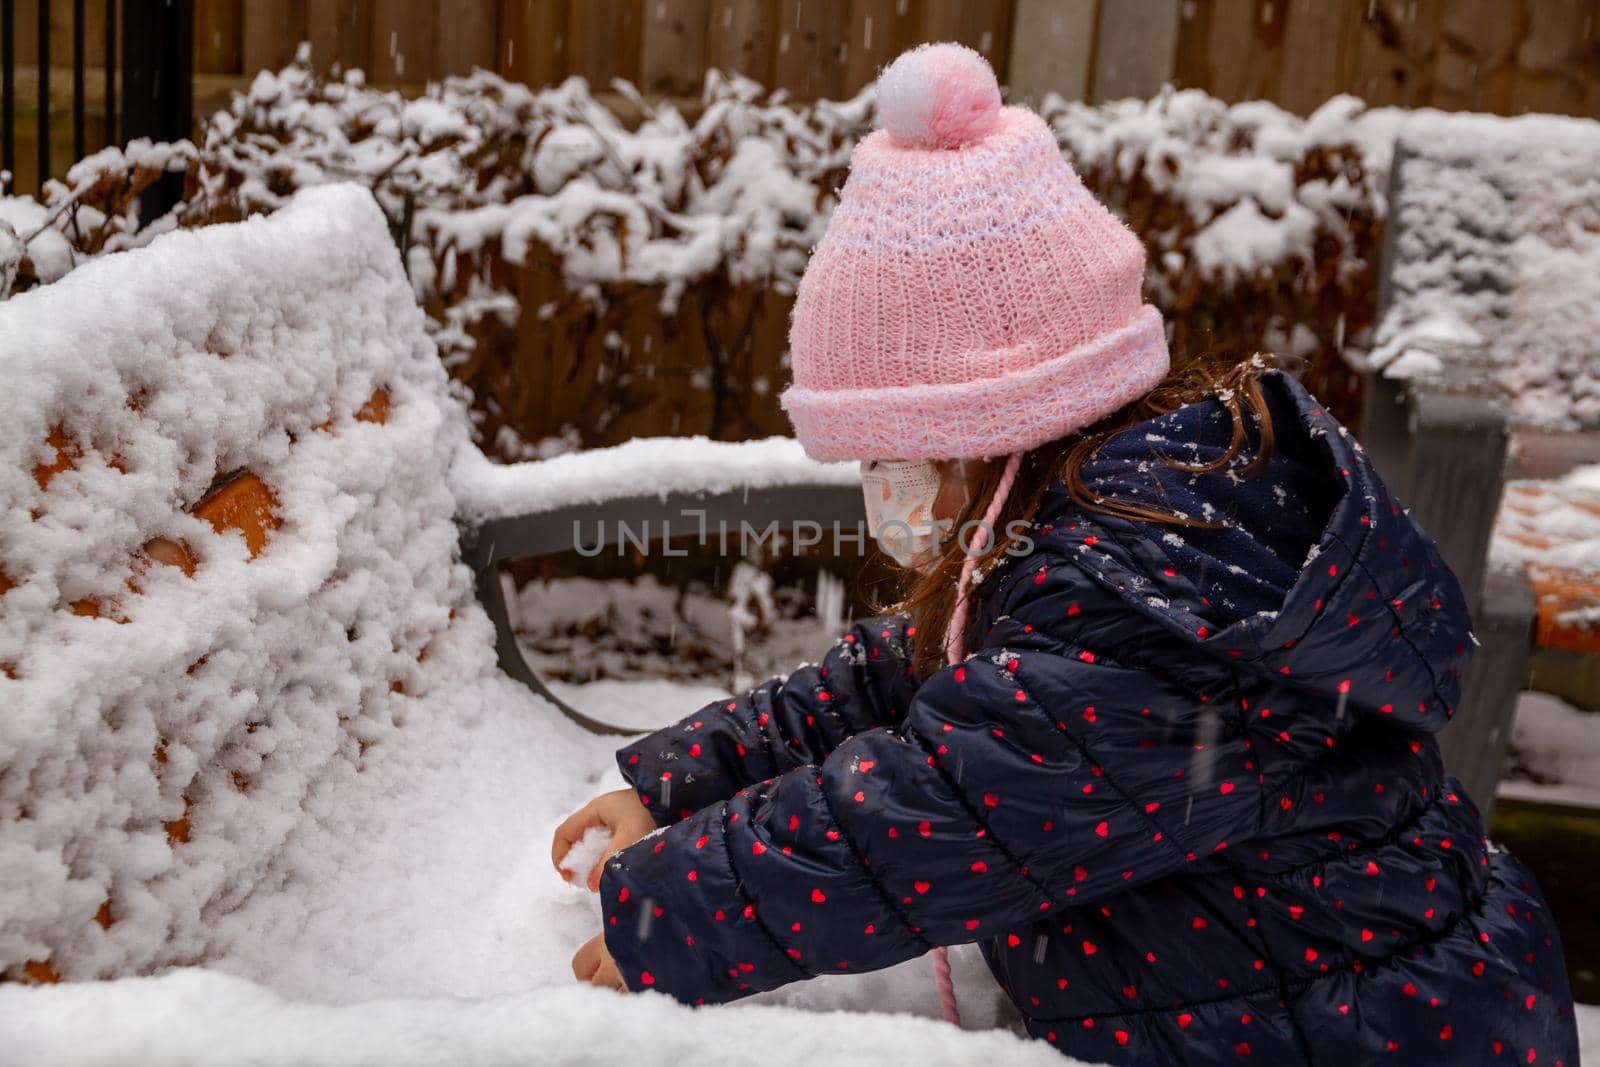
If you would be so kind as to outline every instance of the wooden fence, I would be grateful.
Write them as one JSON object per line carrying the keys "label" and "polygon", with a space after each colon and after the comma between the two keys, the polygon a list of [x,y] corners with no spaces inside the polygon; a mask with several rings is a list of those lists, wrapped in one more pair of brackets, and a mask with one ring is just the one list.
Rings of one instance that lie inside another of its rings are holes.
{"label": "wooden fence", "polygon": [[[372,83],[417,91],[427,81],[480,66],[538,87],[580,74],[599,87],[623,77],[652,95],[696,96],[707,68],[735,71],[800,99],[848,97],[871,80],[884,61],[920,40],[961,40],[985,53],[1016,99],[1039,101],[1047,91],[1092,101],[1154,94],[1164,83],[1203,89],[1225,100],[1266,99],[1304,115],[1338,92],[1354,93],[1371,103],[1517,114],[1532,111],[1600,117],[1600,5],[1594,0],[185,0],[194,7],[195,114],[210,114],[262,69],[278,69],[307,41],[319,68],[363,69]],[[35,189],[32,113],[38,95],[39,2],[14,0],[15,101],[21,119],[16,190]],[[91,28],[102,25],[108,0],[49,3],[48,50],[58,63],[71,54],[77,9]],[[87,141],[95,146],[104,135],[103,34],[87,34]],[[70,71],[59,68],[49,80],[52,111],[69,109]],[[70,139],[49,153],[58,176],[72,158]]]}
{"label": "wooden fence", "polygon": [[245,73],[286,63],[300,40],[311,42],[314,62],[360,68],[377,84],[414,84],[483,66],[532,85],[545,85],[579,73],[598,86],[621,77],[654,94],[696,95],[708,67],[735,71],[803,98],[848,96],[871,80],[880,66],[905,47],[922,40],[958,39],[984,52],[1001,73],[1005,68],[1013,0],[433,0],[200,0],[197,62],[199,73]]}
{"label": "wooden fence", "polygon": [[1183,0],[1179,45],[1171,78],[1178,85],[1199,87],[1225,100],[1266,99],[1304,115],[1337,93],[1353,93],[1371,104],[1478,111],[1510,115],[1534,112],[1600,117],[1600,4],[1594,0]]}

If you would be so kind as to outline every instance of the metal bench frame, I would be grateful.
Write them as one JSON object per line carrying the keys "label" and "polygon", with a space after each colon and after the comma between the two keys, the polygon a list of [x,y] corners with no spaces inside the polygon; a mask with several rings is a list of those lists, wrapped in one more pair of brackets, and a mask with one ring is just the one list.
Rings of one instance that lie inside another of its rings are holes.
{"label": "metal bench frame", "polygon": [[[738,489],[717,493],[675,493],[623,496],[597,504],[569,505],[548,511],[491,519],[462,529],[462,555],[474,571],[478,597],[495,626],[497,655],[501,668],[558,708],[565,716],[591,732],[606,735],[631,735],[638,732],[597,721],[554,694],[522,654],[511,620],[499,565],[507,560],[559,554],[577,549],[579,533],[595,525],[593,545],[585,534],[585,548],[616,549],[624,526],[655,544],[666,544],[669,529],[674,540],[692,532],[739,528],[741,523],[763,530],[775,523],[786,530],[801,522],[864,530],[864,510],[860,487],[821,483]],[[717,538],[701,539],[701,545],[716,543]]]}

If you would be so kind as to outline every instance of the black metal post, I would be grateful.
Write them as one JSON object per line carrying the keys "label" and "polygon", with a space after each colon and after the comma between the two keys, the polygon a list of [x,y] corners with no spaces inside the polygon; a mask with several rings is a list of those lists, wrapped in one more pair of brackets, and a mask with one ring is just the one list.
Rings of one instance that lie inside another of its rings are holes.
{"label": "black metal post", "polygon": [[[124,143],[143,137],[156,141],[178,141],[190,136],[192,128],[192,76],[193,0],[124,0],[122,55],[124,82],[121,136]],[[182,174],[168,174],[150,188],[142,197],[141,214],[145,222],[157,219],[177,203],[182,194]]]}
{"label": "black metal post", "polygon": [[74,0],[73,7],[73,131],[74,161],[82,159],[85,154],[86,97],[85,80],[86,54],[85,39],[85,0]]}
{"label": "black metal post", "polygon": [[37,114],[36,135],[38,168],[37,179],[38,187],[42,190],[51,175],[50,156],[50,97],[49,84],[50,62],[50,0],[38,0],[37,46],[38,50],[37,81]]}
{"label": "black metal post", "polygon": [[0,169],[11,173],[13,184],[15,172],[15,58],[14,35],[15,23],[14,0],[0,0]]}

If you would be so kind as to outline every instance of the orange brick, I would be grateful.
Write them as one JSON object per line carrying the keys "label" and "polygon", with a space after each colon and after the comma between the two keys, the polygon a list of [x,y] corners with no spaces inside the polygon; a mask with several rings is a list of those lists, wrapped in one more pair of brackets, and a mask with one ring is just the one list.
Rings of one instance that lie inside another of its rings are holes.
{"label": "orange brick", "polygon": [[109,898],[102,903],[95,916],[96,922],[104,929],[109,929],[114,920],[111,911]]}
{"label": "orange brick", "polygon": [[386,389],[380,388],[374,392],[369,400],[355,415],[357,421],[385,424],[390,410],[390,398]]}
{"label": "orange brick", "polygon": [[59,983],[61,979],[59,974],[48,960],[33,960],[25,963],[23,969],[25,981],[36,984],[52,984]]}
{"label": "orange brick", "polygon": [[166,823],[165,828],[168,835],[169,845],[175,845],[190,842],[190,823],[189,818],[192,808],[192,802],[189,798],[185,797],[183,814],[177,819]]}
{"label": "orange brick", "polygon": [[3,568],[0,568],[0,596],[2,596],[15,586]]}
{"label": "orange brick", "polygon": [[41,489],[47,489],[50,482],[56,474],[72,468],[81,453],[62,427],[58,426],[49,431],[46,442],[55,452],[55,458],[50,462],[35,466],[34,475],[37,483]]}
{"label": "orange brick", "polygon": [[101,602],[96,598],[82,598],[71,603],[70,608],[74,615],[82,617],[98,618],[102,616]]}
{"label": "orange brick", "polygon": [[270,488],[255,475],[247,472],[232,479],[210,493],[193,508],[193,514],[210,523],[217,532],[237,531],[243,535],[252,558],[257,557],[265,547],[269,533],[281,526],[281,520],[276,514],[278,502]]}
{"label": "orange brick", "polygon": [[1600,654],[1600,626],[1588,627],[1578,626],[1562,621],[1561,616],[1574,611],[1600,605],[1600,575],[1537,568],[1529,574],[1538,607],[1535,634],[1536,645],[1543,648],[1594,654]]}
{"label": "orange brick", "polygon": [[198,561],[191,549],[186,543],[165,538],[155,538],[145,544],[142,552],[150,561],[180,568],[186,576],[193,577]]}

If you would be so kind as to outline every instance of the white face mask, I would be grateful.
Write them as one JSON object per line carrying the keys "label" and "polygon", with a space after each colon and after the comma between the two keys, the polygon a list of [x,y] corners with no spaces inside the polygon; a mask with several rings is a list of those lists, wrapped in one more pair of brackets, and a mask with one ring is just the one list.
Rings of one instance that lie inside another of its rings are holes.
{"label": "white face mask", "polygon": [[952,519],[935,519],[934,505],[940,493],[942,481],[938,466],[931,460],[909,461],[862,461],[861,468],[868,531],[888,555],[902,566],[914,567],[929,564],[954,525]]}

